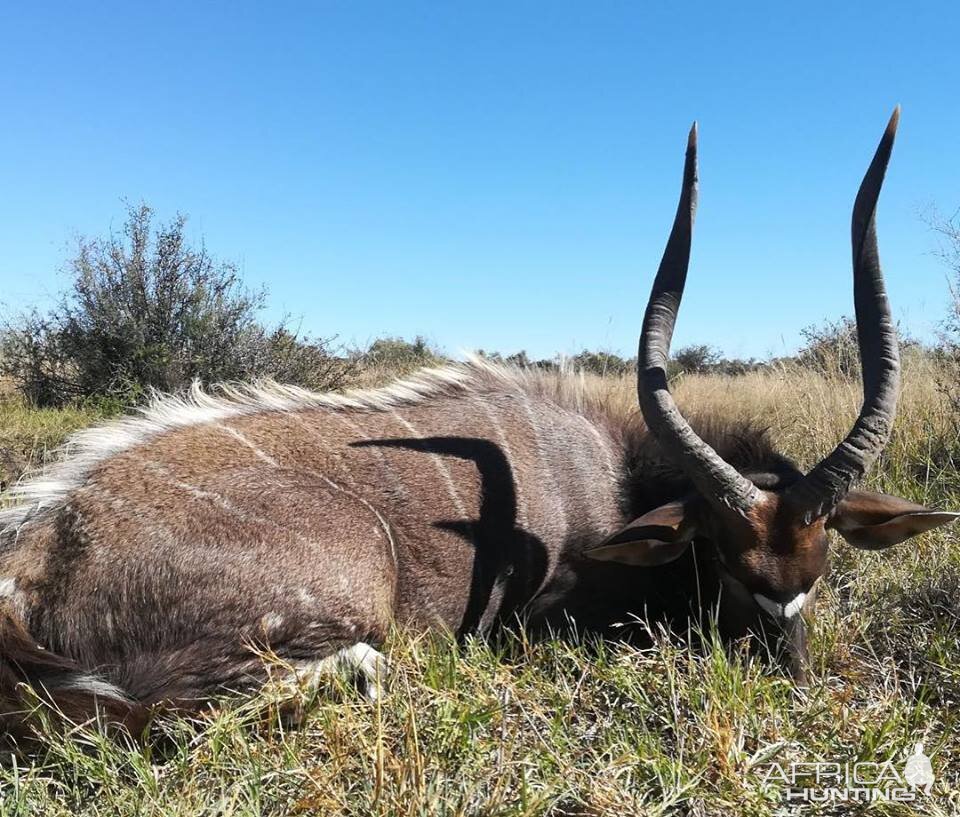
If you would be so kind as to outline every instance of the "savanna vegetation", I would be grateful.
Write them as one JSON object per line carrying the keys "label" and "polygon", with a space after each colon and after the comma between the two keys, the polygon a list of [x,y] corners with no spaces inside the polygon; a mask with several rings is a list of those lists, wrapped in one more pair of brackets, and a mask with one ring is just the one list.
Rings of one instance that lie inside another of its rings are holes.
{"label": "savanna vegetation", "polygon": [[[695,647],[653,628],[650,648],[557,636],[537,642],[517,633],[493,643],[396,632],[386,650],[391,662],[388,695],[371,705],[344,681],[299,694],[305,715],[294,729],[284,716],[290,702],[274,688],[253,699],[229,699],[197,718],[159,716],[145,742],[105,736],[91,723],[61,733],[51,723],[30,755],[6,755],[0,766],[0,815],[726,815],[818,814],[789,801],[770,764],[872,761],[902,767],[915,743],[922,742],[938,776],[931,793],[911,803],[837,804],[820,808],[823,814],[960,814],[960,529],[948,527],[884,552],[855,551],[837,540],[812,623],[813,682],[805,691],[738,649],[723,647],[708,631]],[[75,279],[83,284],[50,315],[32,316],[7,337],[7,390],[0,404],[0,478],[8,482],[48,460],[67,433],[110,415],[150,386],[176,387],[211,370],[234,378],[273,374],[309,383],[321,370],[282,368],[266,353],[272,336],[255,321],[257,298],[230,288],[179,295],[184,312],[217,325],[217,308],[230,303],[249,319],[240,335],[252,344],[250,369],[203,369],[216,355],[157,349],[150,321],[100,316],[96,303],[159,297],[170,268],[143,263],[121,242],[92,249]],[[769,425],[783,450],[805,465],[813,464],[849,430],[861,400],[848,322],[809,329],[805,348],[790,360],[730,362],[708,346],[680,350],[672,383],[680,404]],[[957,308],[951,310],[939,349],[905,346],[903,392],[893,438],[867,485],[934,507],[960,508],[960,408],[957,401]],[[289,335],[290,342],[331,377],[324,387],[376,383],[443,357],[425,341],[380,340],[364,351],[337,350]],[[115,324],[153,355],[137,355],[98,386],[85,385],[85,356],[101,362],[104,346],[77,343],[77,326],[106,335]],[[636,399],[630,362],[606,353],[584,352],[576,362],[588,386],[631,411]],[[173,255],[202,282],[232,272],[181,247]],[[556,361],[531,361],[518,352],[513,362],[556,369]],[[123,282],[132,267],[143,288],[127,291]],[[69,383],[62,391],[37,390],[44,381]],[[31,353],[30,337],[51,350]]]}

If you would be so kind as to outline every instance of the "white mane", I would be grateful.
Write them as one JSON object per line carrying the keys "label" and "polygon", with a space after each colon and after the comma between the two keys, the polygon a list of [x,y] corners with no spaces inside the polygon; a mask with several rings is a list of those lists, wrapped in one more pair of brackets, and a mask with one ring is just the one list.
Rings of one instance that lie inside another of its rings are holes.
{"label": "white mane", "polygon": [[288,412],[318,408],[334,410],[381,411],[421,402],[436,395],[464,392],[485,382],[520,385],[520,372],[476,357],[471,357],[465,363],[424,369],[409,377],[379,388],[349,390],[342,393],[322,393],[269,381],[252,384],[224,384],[207,391],[197,382],[183,395],[154,394],[150,402],[129,416],[99,424],[72,434],[58,452],[58,462],[13,486],[0,497],[0,503],[14,505],[0,510],[0,546],[27,521],[39,514],[60,507],[70,493],[81,485],[96,466],[111,457],[171,430],[262,412]]}

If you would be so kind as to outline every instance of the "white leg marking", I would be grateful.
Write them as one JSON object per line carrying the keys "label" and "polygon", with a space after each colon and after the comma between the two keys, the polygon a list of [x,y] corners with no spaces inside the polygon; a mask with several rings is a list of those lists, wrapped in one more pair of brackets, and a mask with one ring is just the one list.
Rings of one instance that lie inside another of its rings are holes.
{"label": "white leg marking", "polygon": [[388,669],[388,663],[385,656],[365,643],[361,642],[351,647],[352,659],[356,667],[365,678],[365,695],[371,701],[375,701],[382,697]]}
{"label": "white leg marking", "polygon": [[7,577],[0,579],[0,599],[14,596],[17,591],[15,579]]}
{"label": "white leg marking", "polygon": [[6,603],[12,610],[16,616],[23,618],[26,614],[26,598],[19,590],[15,579],[11,577],[0,578],[0,604]]}
{"label": "white leg marking", "polygon": [[66,677],[65,681],[59,681],[51,685],[57,689],[84,691],[99,697],[108,698],[126,703],[130,702],[130,698],[121,688],[94,675],[85,673],[79,673]]}
{"label": "white leg marking", "polygon": [[361,676],[364,682],[364,695],[371,701],[375,701],[383,696],[383,688],[389,665],[385,656],[364,642],[359,642],[330,656],[315,662],[302,662],[296,665],[297,676],[311,688],[315,688],[324,676],[335,675],[352,677]]}
{"label": "white leg marking", "polygon": [[272,611],[261,617],[261,626],[265,635],[269,636],[275,631],[281,628],[284,620],[282,615],[276,612]]}

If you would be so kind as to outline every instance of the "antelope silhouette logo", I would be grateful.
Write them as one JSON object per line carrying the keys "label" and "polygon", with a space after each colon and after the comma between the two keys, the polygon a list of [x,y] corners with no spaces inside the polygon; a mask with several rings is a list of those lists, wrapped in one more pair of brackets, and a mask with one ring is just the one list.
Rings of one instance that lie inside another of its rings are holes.
{"label": "antelope silhouette logo", "polygon": [[930,758],[923,753],[923,743],[919,742],[914,746],[914,753],[908,757],[904,769],[903,776],[906,782],[915,788],[922,788],[928,796],[931,792],[935,779]]}

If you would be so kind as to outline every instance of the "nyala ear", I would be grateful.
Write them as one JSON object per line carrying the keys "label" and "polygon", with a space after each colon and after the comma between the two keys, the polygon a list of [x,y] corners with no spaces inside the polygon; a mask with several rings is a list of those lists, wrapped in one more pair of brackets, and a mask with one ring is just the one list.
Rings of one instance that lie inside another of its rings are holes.
{"label": "nyala ear", "polygon": [[695,501],[682,500],[663,505],[636,519],[596,547],[586,550],[584,554],[587,558],[638,566],[657,566],[673,561],[685,552],[696,533],[695,514]]}
{"label": "nyala ear", "polygon": [[883,494],[863,491],[851,491],[839,504],[827,522],[827,526],[836,529],[846,541],[858,548],[873,550],[882,549],[901,542],[916,535],[948,523],[960,518],[960,513],[931,510],[903,499]]}

